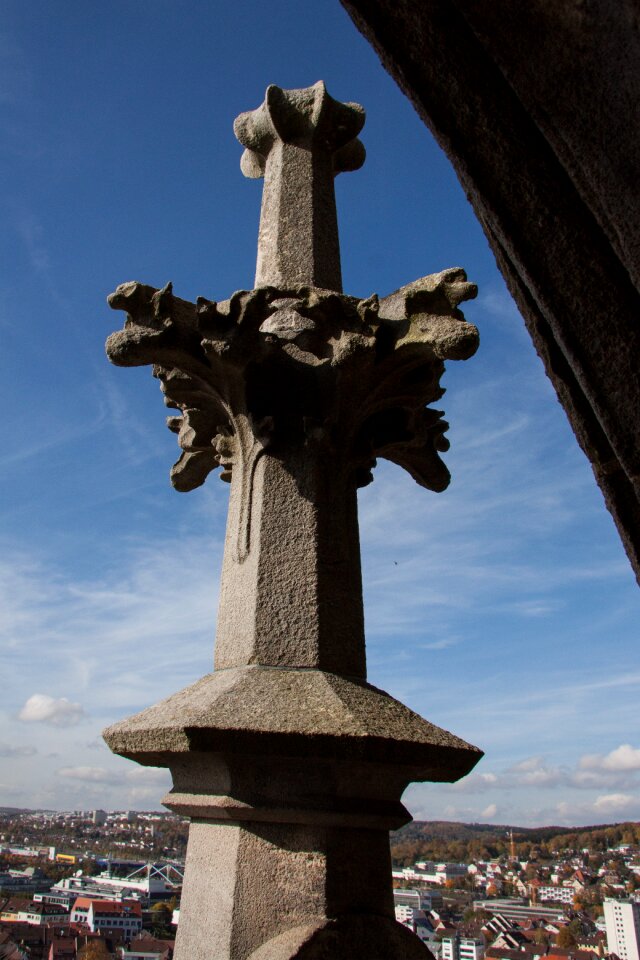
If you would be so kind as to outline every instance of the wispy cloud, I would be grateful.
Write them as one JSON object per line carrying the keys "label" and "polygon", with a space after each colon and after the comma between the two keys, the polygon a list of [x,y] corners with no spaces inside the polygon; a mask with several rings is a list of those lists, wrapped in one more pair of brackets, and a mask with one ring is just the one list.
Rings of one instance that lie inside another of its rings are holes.
{"label": "wispy cloud", "polygon": [[456,645],[460,641],[450,637],[418,644],[418,649],[427,651],[432,650],[430,651],[444,650]]}
{"label": "wispy cloud", "polygon": [[[116,433],[122,454],[129,465],[138,466],[145,462],[158,457],[158,445],[156,437],[150,434],[145,424],[131,407],[126,391],[120,386],[112,371],[99,368],[94,372],[97,400],[101,409],[102,416],[111,429]],[[157,397],[158,413],[157,432],[161,431],[163,426],[162,403],[160,396]],[[180,451],[177,442],[172,440],[175,447],[175,459],[179,457]],[[151,392],[156,384],[151,383],[148,388]],[[170,465],[170,460],[165,466],[167,473]],[[114,321],[114,328],[120,325]]]}
{"label": "wispy cloud", "polygon": [[116,785],[123,781],[140,785],[153,785],[160,784],[165,785],[170,782],[170,775],[167,769],[151,767],[134,767],[123,772],[120,768],[110,768],[91,766],[75,766],[71,767],[61,767],[56,774],[64,779],[77,780],[92,783],[96,782]]}
{"label": "wispy cloud", "polygon": [[[8,550],[0,562],[0,596],[5,614],[0,630],[6,664],[16,677],[28,676],[31,683],[46,676],[51,693],[30,695],[25,705],[15,704],[23,721],[61,722],[82,717],[80,705],[66,698],[67,689],[78,695],[91,693],[91,713],[107,723],[116,719],[123,709],[138,709],[175,690],[180,681],[188,682],[211,669],[221,543],[211,537],[166,541],[162,550],[140,544],[128,548],[117,565],[103,571],[101,580],[68,578],[47,563]],[[8,702],[20,695],[20,681],[7,692]],[[33,637],[38,636],[38,660],[33,660]]]}
{"label": "wispy cloud", "polygon": [[112,757],[110,767],[83,765],[59,768],[56,772],[57,787],[53,791],[58,798],[65,795],[65,789],[71,790],[75,803],[83,802],[87,805],[98,804],[117,806],[157,808],[161,798],[171,787],[171,777],[168,770],[161,768],[134,767]]}
{"label": "wispy cloud", "polygon": [[[583,541],[582,517],[600,495],[571,435],[540,402],[545,391],[532,377],[506,370],[481,383],[457,388],[445,397],[453,446],[446,458],[454,479],[448,491],[438,496],[418,487],[396,467],[381,462],[374,482],[360,497],[370,678],[429,718],[488,750],[481,768],[459,786],[419,787],[409,794],[414,812],[432,816],[446,809],[468,819],[491,819],[519,809],[555,811],[560,789],[571,795],[571,810],[588,809],[595,818],[597,797],[631,796],[634,770],[608,769],[608,759],[579,766],[579,756],[609,757],[628,729],[628,711],[640,691],[640,675],[611,665],[622,662],[620,641],[634,621],[633,603],[596,602],[614,589],[627,566],[613,533]],[[15,679],[7,693],[8,731],[18,711],[35,689],[91,708],[71,740],[65,728],[39,728],[38,755],[42,802],[61,804],[133,798],[156,805],[163,783],[121,761],[95,753],[100,728],[173,692],[211,669],[225,499],[215,490],[215,518],[204,495],[177,524],[174,536],[162,535],[149,501],[108,550],[109,533],[100,532],[101,567],[60,565],[43,550],[6,543],[0,564],[5,662]],[[97,377],[101,427],[108,419],[122,436],[122,474],[157,454],[146,426],[137,433],[129,394]],[[104,499],[120,497],[123,489],[115,480],[99,494]],[[560,729],[567,748],[564,756],[551,751]],[[595,700],[600,704],[595,733],[589,729]],[[162,408],[156,407],[154,428],[161,431]],[[59,512],[73,515],[76,505],[68,502]]]}
{"label": "wispy cloud", "polygon": [[0,468],[6,470],[28,460],[43,457],[56,448],[69,444],[77,445],[83,440],[95,435],[96,431],[102,428],[104,424],[104,418],[100,416],[93,420],[85,421],[80,425],[62,426],[53,436],[49,435],[28,443],[21,442],[15,449],[6,450],[0,454]]}
{"label": "wispy cloud", "polygon": [[8,744],[4,742],[0,742],[0,757],[18,759],[18,758],[34,756],[37,752],[37,750],[34,746],[26,745],[23,746]]}
{"label": "wispy cloud", "polygon": [[46,230],[41,218],[27,202],[17,195],[5,197],[5,204],[9,211],[8,220],[25,255],[28,263],[31,282],[35,285],[44,288],[48,297],[60,310],[73,316],[74,312],[70,299],[63,291],[64,275],[57,269],[53,243]]}
{"label": "wispy cloud", "polygon": [[[366,592],[372,632],[388,634],[395,621],[394,633],[424,630],[425,619],[418,610],[429,610],[429,623],[440,622],[447,611],[471,606],[480,601],[494,610],[530,618],[545,618],[563,607],[562,587],[613,576],[625,564],[622,556],[616,566],[598,549],[570,557],[558,550],[551,566],[531,555],[531,543],[539,544],[543,556],[551,537],[565,531],[568,538],[579,523],[584,501],[594,497],[593,482],[578,454],[569,468],[558,472],[557,465],[545,476],[539,467],[559,441],[557,424],[550,422],[546,430],[537,424],[534,434],[530,414],[500,411],[501,428],[491,429],[491,414],[496,414],[493,386],[470,389],[474,406],[485,411],[486,424],[474,417],[474,436],[465,436],[464,403],[458,396],[454,422],[460,422],[452,453],[446,456],[454,477],[451,488],[438,497],[417,487],[396,468],[380,463],[376,482],[361,493],[361,520]],[[525,542],[529,552],[521,551]]]}
{"label": "wispy cloud", "polygon": [[115,777],[114,773],[105,769],[100,767],[81,766],[75,767],[64,767],[58,770],[58,775],[63,778],[67,779],[103,783],[115,782]]}
{"label": "wispy cloud", "polygon": [[[559,766],[551,763],[542,755],[530,756],[502,769],[476,771],[456,783],[448,785],[411,785],[404,798],[415,816],[433,818],[443,814],[453,818],[486,819],[494,821],[509,809],[529,810],[529,816],[519,815],[518,824],[550,822],[573,824],[596,822],[622,816],[637,816],[640,812],[640,765],[636,765],[638,750],[628,745],[622,745],[603,757],[581,756],[574,765]],[[466,798],[467,803],[451,802],[452,795]],[[563,797],[553,804],[553,794]],[[603,762],[614,757],[608,767]]]}
{"label": "wispy cloud", "polygon": [[[0,768],[0,779],[13,780],[21,804],[53,807],[141,805],[155,807],[171,782],[166,772],[135,767],[131,762],[112,757],[101,742],[100,729],[159,700],[212,669],[219,569],[223,542],[214,536],[190,533],[184,537],[166,538],[162,543],[119,540],[116,558],[108,551],[99,576],[70,574],[43,554],[28,553],[7,542],[0,556],[0,604],[4,610],[0,633],[6,684],[3,694],[3,738],[12,749],[0,752],[0,763],[12,765],[8,778]],[[21,734],[28,726],[37,730],[37,757],[21,746]],[[199,525],[212,525],[207,498],[203,498],[193,513]]]}

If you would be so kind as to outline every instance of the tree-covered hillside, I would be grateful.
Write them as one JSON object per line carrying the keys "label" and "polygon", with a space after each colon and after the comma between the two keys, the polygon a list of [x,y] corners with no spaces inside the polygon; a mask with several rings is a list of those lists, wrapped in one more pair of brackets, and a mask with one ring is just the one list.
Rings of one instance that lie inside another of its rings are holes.
{"label": "tree-covered hillside", "polygon": [[441,821],[414,821],[391,834],[391,851],[394,865],[406,866],[418,860],[465,862],[490,859],[509,855],[512,831],[516,856],[521,860],[547,860],[565,852],[588,848],[594,852],[603,852],[621,843],[640,844],[640,823],[627,822],[619,824],[572,828],[554,826],[531,828],[503,825],[475,824]]}

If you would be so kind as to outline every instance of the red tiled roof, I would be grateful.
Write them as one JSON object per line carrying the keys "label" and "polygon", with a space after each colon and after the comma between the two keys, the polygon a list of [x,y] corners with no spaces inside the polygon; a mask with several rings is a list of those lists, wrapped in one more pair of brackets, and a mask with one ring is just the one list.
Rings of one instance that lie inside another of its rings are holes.
{"label": "red tiled roof", "polygon": [[[530,947],[521,950],[505,948],[488,947],[484,955],[491,960],[523,960],[532,956],[533,953]],[[543,948],[540,948],[540,953],[543,953]]]}
{"label": "red tiled roof", "polygon": [[73,911],[77,908],[88,908],[91,904],[93,902],[90,898],[78,897],[74,902],[72,909]]}
{"label": "red tiled roof", "polygon": [[141,904],[137,901],[123,901],[101,900],[79,897],[74,903],[72,910],[76,910],[78,908],[91,910],[95,914],[105,915],[106,914],[121,915],[125,914],[134,916],[141,917]]}
{"label": "red tiled roof", "polygon": [[99,914],[128,915],[141,917],[141,906],[139,902],[131,901],[132,902],[109,901],[95,900],[93,903],[93,914]]}
{"label": "red tiled roof", "polygon": [[552,951],[547,955],[547,960],[593,960],[597,955],[595,951],[587,950],[558,948],[554,947]]}

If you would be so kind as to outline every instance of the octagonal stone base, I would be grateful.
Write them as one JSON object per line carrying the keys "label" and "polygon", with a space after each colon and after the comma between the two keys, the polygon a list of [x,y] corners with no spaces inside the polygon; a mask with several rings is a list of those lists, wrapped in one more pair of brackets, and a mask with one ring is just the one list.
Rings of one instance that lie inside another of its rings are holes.
{"label": "octagonal stone base", "polygon": [[394,919],[388,832],[411,819],[399,798],[411,780],[455,781],[470,771],[482,752],[424,719],[370,684],[317,670],[250,666],[217,671],[156,705],[109,728],[103,735],[113,751],[144,764],[170,767],[174,786],[163,801],[169,808],[192,818],[175,960],[283,960],[287,958],[339,960],[429,960],[429,951]]}

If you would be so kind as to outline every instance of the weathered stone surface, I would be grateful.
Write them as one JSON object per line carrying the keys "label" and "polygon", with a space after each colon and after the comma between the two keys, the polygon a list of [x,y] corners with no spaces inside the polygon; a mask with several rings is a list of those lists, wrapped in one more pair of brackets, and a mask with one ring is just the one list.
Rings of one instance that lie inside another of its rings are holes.
{"label": "weathered stone surface", "polygon": [[392,957],[427,960],[432,956],[415,936],[395,922],[389,877],[391,868],[388,841],[381,831],[335,830],[315,827],[249,823],[241,825],[194,824],[190,836],[183,901],[175,951],[181,956],[244,957],[254,960],[283,960],[287,958],[383,958]]}
{"label": "weathered stone surface", "polygon": [[579,442],[589,459],[637,575],[640,580],[640,196],[640,152],[634,116],[640,99],[640,36],[637,4],[631,0],[564,3],[548,0],[519,4],[504,0],[488,3],[467,0],[342,0],[343,4],[446,151],[473,206]]}
{"label": "weathered stone surface", "polygon": [[251,960],[282,960],[290,957],[299,960],[352,960],[359,957],[368,958],[401,958],[405,960],[433,960],[433,956],[426,946],[405,926],[385,917],[364,913],[327,921],[311,926],[302,926],[289,930],[267,942],[251,954]]}
{"label": "weathered stone surface", "polygon": [[110,336],[106,348],[112,361],[121,365],[153,364],[168,405],[183,413],[168,420],[184,452],[170,475],[177,489],[187,490],[202,483],[210,471],[221,465],[223,478],[232,480],[217,631],[215,667],[219,669],[250,663],[278,666],[317,668],[359,677],[366,675],[356,488],[370,481],[377,456],[402,465],[423,487],[444,490],[450,476],[439,454],[448,448],[441,411],[424,406],[442,397],[439,381],[447,358],[466,359],[477,349],[477,329],[465,321],[458,304],[477,293],[459,267],[417,281],[380,300],[375,294],[364,301],[305,286],[284,291],[269,287],[237,294],[222,304],[200,299],[195,306],[174,296],[169,285],[160,291],[137,283],[124,284],[108,299],[114,308],[128,311],[124,330]]}
{"label": "weathered stone surface", "polygon": [[339,172],[358,169],[364,161],[364,147],[356,138],[364,123],[365,115],[361,105],[340,103],[329,96],[323,82],[318,82],[313,87],[297,90],[283,90],[273,85],[268,87],[263,104],[254,111],[241,114],[235,122],[234,128],[237,138],[246,148],[240,165],[246,177],[265,177],[259,233],[255,286],[287,287],[305,284],[337,291],[342,291],[339,244],[333,178]]}
{"label": "weathered stone surface", "polygon": [[112,362],[125,366],[150,364],[161,385],[182,453],[170,476],[177,490],[193,490],[217,467],[231,486],[213,674],[104,732],[111,749],[144,764],[169,766],[174,786],[162,802],[192,819],[175,960],[267,960],[271,958],[428,958],[428,950],[393,920],[387,831],[411,819],[399,799],[411,779],[454,781],[471,770],[482,752],[422,718],[366,681],[356,489],[371,481],[377,456],[399,463],[426,489],[444,490],[450,477],[439,455],[448,448],[441,411],[428,406],[442,397],[440,381],[446,359],[467,359],[477,349],[478,331],[464,319],[458,305],[477,294],[459,267],[423,278],[386,297],[362,300],[341,294],[333,174],[359,166],[365,154],[355,138],[365,117],[358,105],[335,103],[320,83],[308,90],[284,91],[270,86],[263,106],[238,118],[235,132],[247,149],[241,167],[250,176],[265,174],[256,290],[239,292],[220,304],[201,297],[195,305],[174,296],[170,283],[160,291],[136,282],[119,286],[108,302],[127,313],[124,329],[108,338],[107,351]]}
{"label": "weathered stone surface", "polygon": [[107,729],[103,735],[114,752],[151,764],[168,763],[168,755],[191,751],[232,752],[294,756],[300,755],[409,765],[426,780],[454,780],[469,772],[482,753],[457,737],[427,721],[384,692],[367,683],[315,670],[287,670],[261,667],[248,667],[216,671],[163,701]]}

